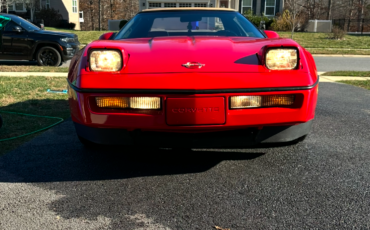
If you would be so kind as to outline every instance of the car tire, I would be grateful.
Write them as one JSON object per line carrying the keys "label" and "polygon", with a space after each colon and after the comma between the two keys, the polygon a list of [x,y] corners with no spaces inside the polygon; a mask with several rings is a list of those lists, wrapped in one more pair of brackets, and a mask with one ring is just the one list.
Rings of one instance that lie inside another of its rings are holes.
{"label": "car tire", "polygon": [[43,46],[45,47],[41,47],[37,52],[36,57],[37,62],[39,66],[52,66],[59,67],[62,61],[60,53],[54,48],[49,46]]}

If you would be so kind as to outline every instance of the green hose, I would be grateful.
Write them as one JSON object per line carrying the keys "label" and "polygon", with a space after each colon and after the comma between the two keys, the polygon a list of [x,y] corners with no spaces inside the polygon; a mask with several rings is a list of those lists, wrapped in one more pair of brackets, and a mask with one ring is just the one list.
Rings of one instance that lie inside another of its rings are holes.
{"label": "green hose", "polygon": [[21,115],[35,117],[47,118],[54,119],[58,119],[59,121],[53,124],[38,130],[28,133],[18,136],[4,139],[0,139],[0,142],[12,140],[23,137],[33,134],[37,133],[38,132],[46,130],[50,128],[59,124],[64,121],[64,119],[59,117],[44,116],[28,114],[15,112],[5,111],[0,111],[0,113],[4,113],[11,114]]}

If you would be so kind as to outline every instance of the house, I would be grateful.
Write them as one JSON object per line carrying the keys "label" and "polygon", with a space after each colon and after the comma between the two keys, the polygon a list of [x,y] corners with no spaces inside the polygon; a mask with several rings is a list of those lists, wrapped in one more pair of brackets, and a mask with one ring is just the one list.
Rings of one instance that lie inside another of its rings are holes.
{"label": "house", "polygon": [[141,11],[145,9],[157,8],[176,7],[206,7],[227,8],[231,8],[236,10],[240,12],[240,13],[244,13],[250,10],[257,15],[261,15],[263,14],[270,17],[274,17],[278,12],[282,12],[284,5],[283,0],[139,0],[139,10]]}
{"label": "house", "polygon": [[241,13],[245,13],[246,12],[251,11],[256,15],[264,15],[268,17],[273,17],[277,15],[277,13],[282,13],[284,6],[284,0],[240,0],[240,3],[238,11]]}
{"label": "house", "polygon": [[69,23],[76,23],[75,30],[80,30],[80,19],[79,4],[79,0],[40,0],[40,5],[41,7],[52,8],[56,10],[62,15],[63,19],[67,19]]}
{"label": "house", "polygon": [[[79,4],[79,0],[35,0],[34,11],[37,11],[42,8],[52,8],[58,11],[58,12],[62,17],[65,21],[66,19],[68,23],[76,23],[75,29],[80,31],[80,19]],[[32,19],[30,7],[24,3],[20,2],[16,2],[8,4],[8,8],[4,7],[2,8],[2,12],[6,12],[20,16],[26,19]]]}

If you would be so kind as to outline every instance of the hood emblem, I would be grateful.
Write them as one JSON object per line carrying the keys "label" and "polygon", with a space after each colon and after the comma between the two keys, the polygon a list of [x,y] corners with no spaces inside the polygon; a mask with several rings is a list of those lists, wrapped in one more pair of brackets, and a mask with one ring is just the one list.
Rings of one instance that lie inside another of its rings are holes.
{"label": "hood emblem", "polygon": [[186,64],[182,64],[182,66],[190,69],[199,69],[203,67],[204,66],[206,65],[204,64],[202,64],[198,62],[187,62]]}

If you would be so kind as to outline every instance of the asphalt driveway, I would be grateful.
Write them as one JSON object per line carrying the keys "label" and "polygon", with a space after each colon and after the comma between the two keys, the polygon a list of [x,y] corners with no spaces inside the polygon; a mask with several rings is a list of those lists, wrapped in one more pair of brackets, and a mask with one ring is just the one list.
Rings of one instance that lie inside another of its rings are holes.
{"label": "asphalt driveway", "polygon": [[215,149],[184,151],[168,149],[149,149],[143,148],[87,151],[79,142],[75,135],[71,121],[67,121],[41,135],[12,152],[0,158],[0,229],[208,229],[213,229],[214,225],[232,229],[301,229],[306,228],[329,229],[366,229],[370,227],[370,91],[347,85],[335,83],[320,83],[320,93],[316,118],[312,132],[306,141],[297,145],[273,148],[219,150]]}

